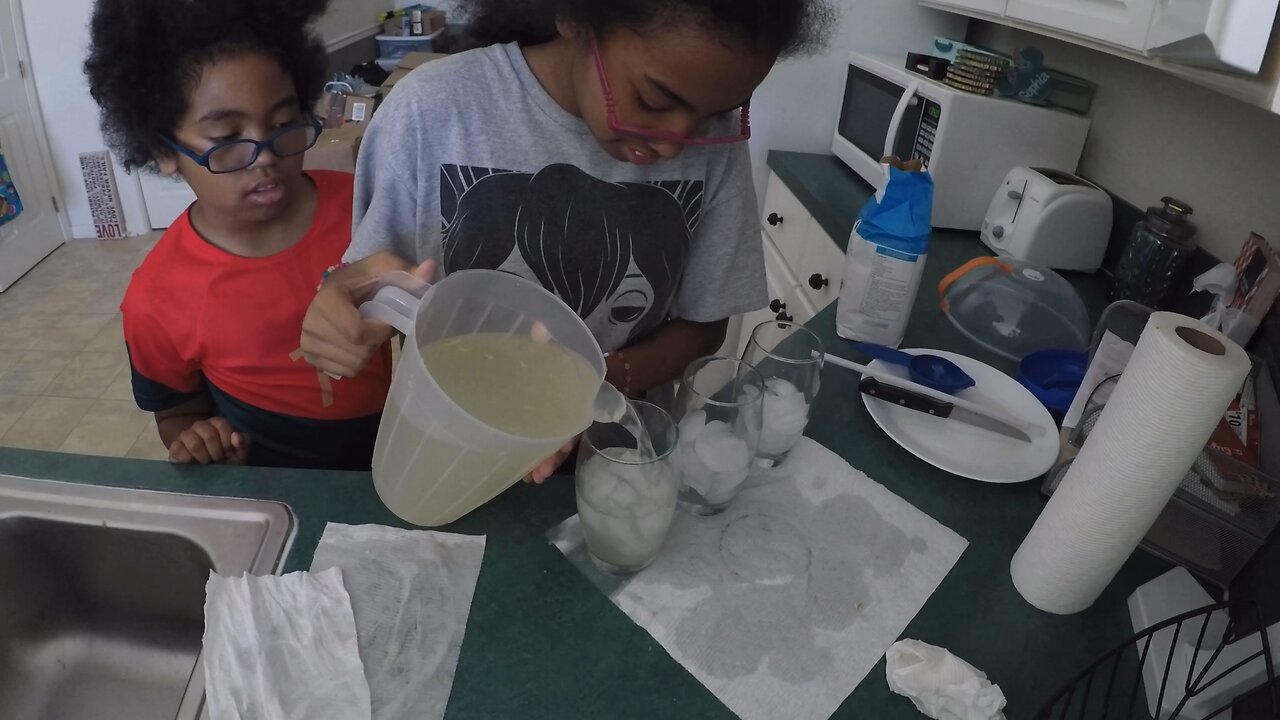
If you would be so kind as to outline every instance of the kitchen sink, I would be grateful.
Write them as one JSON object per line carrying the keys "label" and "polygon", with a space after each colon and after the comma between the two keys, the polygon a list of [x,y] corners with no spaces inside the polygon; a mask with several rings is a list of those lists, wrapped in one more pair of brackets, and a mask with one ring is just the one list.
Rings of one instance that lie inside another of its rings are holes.
{"label": "kitchen sink", "polygon": [[282,564],[295,530],[290,508],[275,502],[193,496],[0,476],[0,717],[17,720],[80,720],[114,718],[133,720],[193,720],[203,713],[204,680],[199,658],[202,643],[204,590],[210,571],[229,576],[274,574]]}

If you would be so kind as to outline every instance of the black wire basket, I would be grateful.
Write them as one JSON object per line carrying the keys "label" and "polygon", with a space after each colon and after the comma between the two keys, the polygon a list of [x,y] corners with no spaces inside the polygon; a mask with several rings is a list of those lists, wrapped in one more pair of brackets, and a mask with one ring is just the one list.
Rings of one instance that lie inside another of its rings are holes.
{"label": "black wire basket", "polygon": [[[1213,604],[1172,618],[1148,628],[1120,644],[1076,675],[1034,716],[1038,720],[1131,720],[1137,718],[1156,718],[1160,720],[1204,720],[1227,717],[1233,720],[1280,719],[1280,710],[1270,645],[1265,629],[1237,637],[1240,627],[1264,628],[1258,605],[1249,600]],[[1262,663],[1263,679],[1234,693],[1220,706],[1190,714],[1186,709],[1199,698],[1219,694],[1229,683],[1238,684],[1240,673],[1257,671],[1256,663]],[[1175,662],[1188,656],[1173,651],[1180,641],[1195,637],[1184,683],[1176,680],[1184,674]],[[1170,649],[1163,663],[1152,647],[1168,641]],[[1260,648],[1241,656],[1240,648],[1249,649],[1256,642]],[[1149,711],[1154,697],[1155,716]]]}

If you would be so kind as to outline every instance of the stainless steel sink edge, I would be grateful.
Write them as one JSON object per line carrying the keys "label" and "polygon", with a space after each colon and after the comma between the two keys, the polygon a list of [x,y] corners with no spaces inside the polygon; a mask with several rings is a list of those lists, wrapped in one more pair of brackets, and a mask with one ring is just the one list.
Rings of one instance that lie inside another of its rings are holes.
{"label": "stainless steel sink edge", "polygon": [[[297,535],[297,519],[289,505],[277,501],[219,497],[140,489],[133,489],[0,475],[0,518],[27,517],[86,525],[165,533],[180,537],[206,552],[215,572],[232,576],[248,572],[258,575],[281,573]],[[197,654],[174,720],[191,720],[207,717],[202,654]]]}

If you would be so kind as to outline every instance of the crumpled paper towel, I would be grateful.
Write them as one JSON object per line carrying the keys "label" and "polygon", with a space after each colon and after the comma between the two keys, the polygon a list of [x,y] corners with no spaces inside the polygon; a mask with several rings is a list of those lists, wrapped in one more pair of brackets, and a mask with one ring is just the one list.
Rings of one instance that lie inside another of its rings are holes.
{"label": "crumpled paper towel", "polygon": [[1193,279],[1193,291],[1207,292],[1214,296],[1210,311],[1201,319],[1210,327],[1221,331],[1231,339],[1242,346],[1247,345],[1259,327],[1259,320],[1245,312],[1244,308],[1231,306],[1236,297],[1237,285],[1239,280],[1236,267],[1229,263],[1222,263]]}
{"label": "crumpled paper towel", "polygon": [[986,675],[945,649],[914,640],[901,640],[890,647],[886,654],[886,673],[888,686],[894,692],[910,699],[921,713],[937,720],[1005,720],[1002,711],[1006,701],[1000,688],[988,681]]}
{"label": "crumpled paper towel", "polygon": [[203,657],[209,720],[368,720],[371,716],[370,693],[357,647],[356,628],[350,601],[339,570],[316,574],[299,572],[281,576],[227,578],[211,573],[206,589]]}
{"label": "crumpled paper towel", "polygon": [[373,720],[433,720],[444,717],[485,549],[485,538],[428,531],[410,531],[375,525],[353,526],[329,522],[314,555],[312,573],[339,567],[351,598],[360,652],[371,694]]}

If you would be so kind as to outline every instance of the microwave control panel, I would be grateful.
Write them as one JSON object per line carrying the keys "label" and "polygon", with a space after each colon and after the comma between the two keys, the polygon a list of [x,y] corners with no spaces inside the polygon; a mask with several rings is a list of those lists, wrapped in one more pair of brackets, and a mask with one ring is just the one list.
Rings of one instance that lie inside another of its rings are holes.
{"label": "microwave control panel", "polygon": [[926,100],[915,140],[912,158],[921,160],[925,169],[928,169],[932,157],[933,147],[941,117],[941,108],[939,104],[931,100]]}

